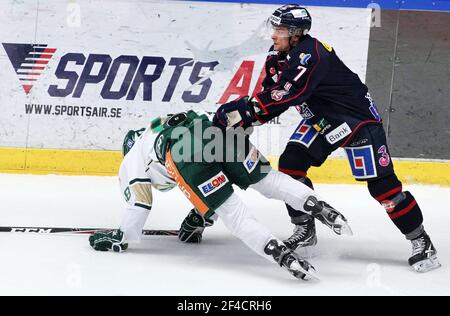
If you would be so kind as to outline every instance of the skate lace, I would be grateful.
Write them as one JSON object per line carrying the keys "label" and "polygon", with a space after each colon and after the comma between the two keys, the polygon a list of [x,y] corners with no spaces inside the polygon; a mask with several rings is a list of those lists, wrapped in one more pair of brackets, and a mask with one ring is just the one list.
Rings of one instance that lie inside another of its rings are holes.
{"label": "skate lace", "polygon": [[296,226],[294,230],[294,234],[287,240],[293,242],[303,239],[306,235],[308,230],[307,229],[307,225],[296,225]]}
{"label": "skate lace", "polygon": [[413,256],[419,254],[425,249],[426,245],[426,243],[425,238],[422,237],[414,240],[412,240],[413,253],[412,254]]}

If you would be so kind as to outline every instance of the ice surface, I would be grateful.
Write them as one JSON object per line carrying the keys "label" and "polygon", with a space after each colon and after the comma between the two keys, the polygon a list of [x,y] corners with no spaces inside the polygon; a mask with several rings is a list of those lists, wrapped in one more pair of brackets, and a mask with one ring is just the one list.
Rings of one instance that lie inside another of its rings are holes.
{"label": "ice surface", "polygon": [[[342,211],[350,222],[355,235],[339,237],[319,223],[318,228],[319,242],[312,260],[322,281],[313,283],[304,282],[294,279],[285,271],[255,254],[230,234],[220,222],[206,230],[202,245],[186,245],[178,241],[176,237],[149,236],[144,238],[141,244],[131,246],[129,251],[123,254],[94,252],[89,246],[87,236],[70,236],[0,233],[1,254],[0,295],[259,295],[450,295],[450,238],[449,234],[450,212],[449,200],[450,188],[414,185],[404,186],[414,194],[424,212],[425,226],[437,249],[442,268],[426,274],[414,273],[406,263],[412,248],[385,214],[384,210],[371,197],[364,185],[318,185],[315,190],[331,204]],[[115,177],[99,177],[0,175],[0,226],[117,227],[124,204]],[[177,229],[190,208],[188,201],[177,189],[167,193],[156,192],[154,207],[146,225],[149,229]],[[284,239],[291,234],[292,226],[282,203],[264,198],[254,191],[237,192],[252,209],[253,214],[279,237]]]}

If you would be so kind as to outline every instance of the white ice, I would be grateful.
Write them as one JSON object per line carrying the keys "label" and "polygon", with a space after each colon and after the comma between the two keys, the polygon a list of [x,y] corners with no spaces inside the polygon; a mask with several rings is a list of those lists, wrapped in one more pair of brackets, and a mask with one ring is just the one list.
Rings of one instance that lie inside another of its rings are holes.
{"label": "white ice", "polygon": [[[318,185],[315,190],[331,204],[342,211],[348,219],[355,233],[354,237],[339,237],[322,225],[318,226],[319,244],[311,261],[318,271],[321,282],[304,282],[295,279],[282,269],[257,256],[238,240],[231,236],[220,222],[205,231],[203,244],[197,245],[182,244],[176,237],[146,237],[140,245],[132,245],[127,253],[95,252],[90,247],[86,236],[22,234],[0,233],[1,256],[0,263],[0,295],[257,295],[446,295],[450,295],[450,238],[449,234],[450,212],[449,202],[450,188],[434,186],[408,185],[404,187],[413,193],[421,206],[425,217],[424,224],[437,249],[442,268],[425,274],[414,273],[406,262],[411,252],[410,242],[406,241],[389,219],[382,208],[372,199],[363,185]],[[0,226],[112,227],[118,225],[124,203],[115,177],[37,176],[0,174]],[[167,193],[155,193],[154,207],[146,225],[149,229],[177,229],[190,208],[187,200],[177,189]],[[262,198],[256,191],[238,192],[252,210],[255,216],[281,238],[289,237],[292,227],[283,203]]]}

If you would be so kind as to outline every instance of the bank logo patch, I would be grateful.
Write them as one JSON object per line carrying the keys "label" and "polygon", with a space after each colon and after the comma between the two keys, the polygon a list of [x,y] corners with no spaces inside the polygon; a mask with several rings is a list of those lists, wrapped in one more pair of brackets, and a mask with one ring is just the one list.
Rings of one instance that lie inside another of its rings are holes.
{"label": "bank logo patch", "polygon": [[26,94],[28,95],[40,75],[45,71],[45,67],[53,56],[56,51],[56,48],[50,48],[45,44],[22,44],[2,43],[5,50],[19,79]]}
{"label": "bank logo patch", "polygon": [[217,175],[198,186],[198,187],[202,194],[206,197],[213,193],[217,191],[229,182],[229,181],[223,172],[221,172],[217,174]]}
{"label": "bank logo patch", "polygon": [[325,136],[327,140],[330,144],[334,144],[347,136],[351,134],[351,130],[347,123],[343,123],[338,127],[333,130],[327,134]]}

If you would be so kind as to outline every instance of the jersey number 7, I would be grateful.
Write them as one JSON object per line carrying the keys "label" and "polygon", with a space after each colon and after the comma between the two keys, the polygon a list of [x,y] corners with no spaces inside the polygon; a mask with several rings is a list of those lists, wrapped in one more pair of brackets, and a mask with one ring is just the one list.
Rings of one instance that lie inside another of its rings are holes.
{"label": "jersey number 7", "polygon": [[299,78],[300,80],[300,78],[306,71],[308,69],[302,66],[299,66],[296,68],[300,70],[296,77],[295,76],[294,81],[298,81]]}

